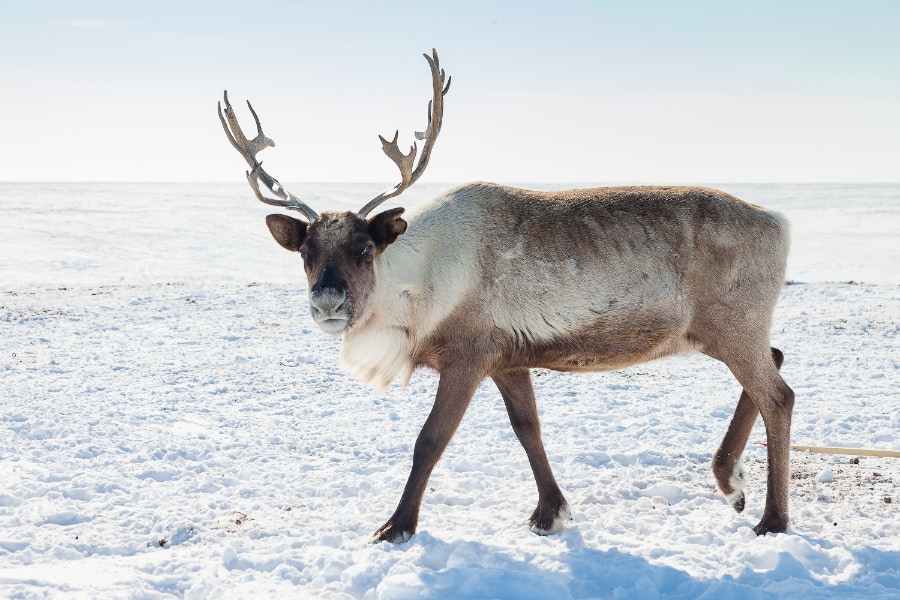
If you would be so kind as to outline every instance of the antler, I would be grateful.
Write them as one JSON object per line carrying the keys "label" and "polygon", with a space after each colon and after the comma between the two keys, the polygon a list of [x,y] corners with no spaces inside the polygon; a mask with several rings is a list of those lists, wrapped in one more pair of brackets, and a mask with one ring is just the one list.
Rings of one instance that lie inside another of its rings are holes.
{"label": "antler", "polygon": [[397,143],[399,132],[395,132],[393,140],[389,142],[379,135],[384,152],[399,168],[401,175],[401,181],[391,188],[387,189],[371,200],[357,214],[364,218],[376,207],[388,199],[400,194],[411,185],[416,182],[426,169],[433,147],[441,128],[443,113],[443,96],[448,92],[452,78],[447,78],[445,86],[445,71],[440,68],[437,52],[433,49],[433,56],[423,55],[428,62],[432,72],[433,98],[428,107],[428,124],[425,132],[415,132],[416,139],[425,141],[418,164],[415,164],[417,149],[415,141],[412,145],[409,154],[403,154]]}
{"label": "antler", "polygon": [[[225,91],[224,96],[225,109],[223,116],[222,104],[218,103],[218,112],[221,123],[231,144],[243,157],[251,168],[246,174],[249,183],[258,199],[264,203],[302,212],[312,222],[318,217],[318,213],[289,192],[285,190],[278,180],[269,175],[262,167],[262,163],[256,160],[256,154],[267,147],[275,147],[274,141],[264,135],[257,114],[248,100],[247,104],[255,120],[258,135],[249,141],[244,134],[238,122]],[[282,199],[278,200],[263,196],[259,187],[259,179],[263,182],[269,190]]]}

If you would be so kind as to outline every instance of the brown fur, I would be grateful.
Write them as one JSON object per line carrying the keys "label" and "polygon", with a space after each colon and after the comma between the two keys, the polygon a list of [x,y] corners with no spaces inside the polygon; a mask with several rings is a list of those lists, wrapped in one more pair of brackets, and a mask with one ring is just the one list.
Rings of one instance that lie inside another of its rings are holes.
{"label": "brown fur", "polygon": [[[345,338],[345,360],[363,378],[385,386],[399,371],[427,365],[441,374],[434,407],[416,442],[411,473],[395,513],[375,535],[381,540],[400,541],[415,532],[419,508],[429,475],[457,427],[480,381],[491,376],[502,394],[513,427],[528,455],[538,488],[538,505],[528,522],[536,533],[550,533],[560,527],[568,506],[551,472],[542,444],[529,368],[539,367],[565,371],[593,371],[615,369],[688,350],[698,350],[727,364],[744,389],[731,425],[713,462],[716,480],[737,511],[743,510],[743,496],[736,487],[739,459],[757,415],[761,413],[768,433],[769,476],[766,506],[757,534],[784,531],[788,525],[789,448],[793,393],[778,374],[782,354],[768,345],[771,316],[783,282],[788,236],[783,219],[714,189],[679,187],[630,187],[541,192],[477,183],[451,190],[410,221],[409,232],[398,208],[365,220],[351,213],[324,213],[306,228],[280,223],[270,230],[282,246],[303,252],[312,301],[319,295],[328,301],[327,310],[346,317]],[[295,243],[299,231],[307,233],[302,245]]]}
{"label": "brown fur", "polygon": [[[754,530],[759,534],[784,531],[788,525],[789,445],[794,394],[778,374],[783,354],[769,347],[770,322],[783,280],[788,248],[787,223],[780,217],[719,191],[696,187],[615,187],[542,193],[481,182],[458,187],[435,199],[407,224],[398,208],[367,218],[370,212],[414,183],[424,172],[442,124],[444,96],[450,87],[435,51],[425,57],[431,70],[433,95],[418,163],[415,146],[405,155],[394,140],[381,139],[385,153],[399,167],[402,181],[370,200],[358,213],[317,213],[263,170],[256,153],[275,143],[264,135],[255,111],[257,136],[246,139],[225,93],[218,115],[229,141],[249,165],[248,181],[259,201],[302,212],[308,222],[272,214],[266,224],[281,247],[302,253],[308,281],[311,316],[325,332],[344,335],[341,357],[347,369],[368,383],[383,387],[425,365],[441,373],[434,406],[416,442],[411,473],[395,513],[376,533],[378,540],[399,541],[415,532],[419,509],[429,475],[460,422],[479,382],[490,376],[502,394],[513,427],[528,456],[538,488],[538,505],[529,520],[532,530],[543,535],[558,530],[569,512],[543,449],[529,368],[541,367],[565,371],[611,370],[687,350],[698,350],[725,363],[744,388],[733,419],[712,465],[719,486],[736,511],[744,509],[740,456],[758,414],[762,416],[768,436],[768,486],[764,516]],[[264,197],[260,182],[279,198]]]}
{"label": "brown fur", "polygon": [[[458,426],[479,382],[491,376],[502,394],[513,427],[528,456],[538,488],[538,505],[528,522],[535,533],[546,534],[559,530],[569,511],[544,453],[529,367],[542,367],[564,371],[609,370],[688,350],[698,350],[725,363],[744,388],[735,415],[712,465],[719,487],[738,512],[744,507],[739,459],[757,415],[762,415],[768,438],[768,486],[764,516],[754,530],[759,534],[784,531],[788,525],[790,423],[795,395],[780,377],[781,352],[768,346],[770,320],[783,280],[788,248],[787,224],[782,218],[719,191],[695,187],[616,187],[543,193],[484,183],[467,184],[445,193],[411,220],[408,232],[402,209],[392,209],[367,219],[370,212],[414,183],[424,172],[442,124],[444,96],[450,85],[434,51],[425,57],[431,70],[433,95],[418,163],[415,146],[405,155],[394,140],[381,139],[385,153],[399,167],[402,181],[368,201],[358,213],[317,213],[263,170],[256,153],[275,143],[264,135],[255,111],[257,136],[246,139],[225,93],[218,115],[229,141],[249,165],[248,181],[259,201],[302,212],[309,222],[273,214],[266,223],[280,246],[302,254],[308,281],[311,316],[325,332],[345,335],[341,355],[345,366],[369,384],[385,387],[399,376],[407,380],[415,368],[426,365],[441,373],[434,406],[416,441],[411,472],[395,514],[375,533],[378,540],[401,541],[416,531],[419,509],[430,473]],[[262,196],[260,181],[279,199]]]}

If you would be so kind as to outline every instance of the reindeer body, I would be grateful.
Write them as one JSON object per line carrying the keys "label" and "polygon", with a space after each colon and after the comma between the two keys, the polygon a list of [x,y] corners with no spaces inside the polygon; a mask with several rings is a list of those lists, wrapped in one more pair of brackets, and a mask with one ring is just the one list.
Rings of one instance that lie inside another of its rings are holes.
{"label": "reindeer body", "polygon": [[448,191],[411,217],[409,229],[377,258],[369,313],[345,336],[341,358],[352,374],[375,387],[384,388],[399,376],[404,382],[421,364],[440,371],[445,352],[464,339],[469,358],[488,374],[506,368],[539,367],[563,371],[597,371],[615,369],[687,350],[713,351],[746,320],[768,341],[769,321],[783,282],[788,245],[786,224],[781,217],[716,190],[692,187],[618,187],[550,192],[530,191],[477,182]]}
{"label": "reindeer body", "polygon": [[[514,430],[528,456],[538,489],[538,504],[528,521],[533,532],[547,534],[561,529],[570,512],[544,452],[530,368],[539,367],[571,372],[615,369],[688,350],[697,350],[725,363],[744,388],[727,433],[712,462],[719,488],[736,511],[744,510],[742,453],[758,415],[766,425],[769,469],[765,509],[755,533],[784,532],[788,526],[790,428],[794,395],[778,373],[784,355],[768,345],[772,314],[783,283],[788,246],[788,226],[782,217],[716,190],[696,187],[615,187],[542,193],[485,183],[468,184],[449,191],[418,211],[407,224],[399,207],[367,217],[375,207],[406,189],[423,174],[442,123],[443,98],[450,86],[434,52],[426,58],[431,69],[433,94],[419,162],[415,144],[407,155],[382,137],[383,151],[400,167],[401,182],[370,200],[359,212],[318,213],[288,191],[263,169],[255,154],[274,143],[264,135],[256,113],[257,137],[246,139],[226,95],[218,114],[230,142],[252,168],[247,178],[259,201],[302,212],[306,221],[275,213],[265,219],[278,244],[303,256],[312,319],[327,333],[343,335],[342,361],[355,376],[380,389],[397,379],[406,382],[417,367],[427,366],[441,373],[433,407],[416,441],[411,472],[394,515],[375,533],[377,540],[402,541],[414,533],[429,475],[453,435],[482,379],[490,376],[501,393]],[[265,198],[258,187],[261,180],[279,199]]]}
{"label": "reindeer body", "polygon": [[570,512],[554,478],[543,448],[529,368],[539,367],[563,371],[598,371],[615,369],[694,349],[725,362],[755,400],[744,391],[730,429],[714,460],[714,473],[729,502],[740,512],[744,505],[741,454],[759,410],[763,411],[770,437],[770,481],[766,515],[756,532],[783,531],[787,526],[788,446],[793,394],[780,377],[781,352],[768,348],[771,319],[783,282],[789,244],[787,223],[781,216],[713,189],[693,187],[618,187],[552,192],[536,192],[477,182],[447,192],[411,217],[408,230],[378,256],[374,264],[374,284],[365,311],[345,334],[341,357],[350,372],[365,382],[383,389],[399,376],[405,383],[416,367],[427,366],[442,374],[435,406],[417,441],[413,470],[396,513],[378,533],[380,539],[402,540],[413,532],[428,475],[453,434],[480,380],[491,376],[502,393],[513,426],[531,461],[539,491],[539,504],[529,521],[533,531],[543,534],[560,530]]}

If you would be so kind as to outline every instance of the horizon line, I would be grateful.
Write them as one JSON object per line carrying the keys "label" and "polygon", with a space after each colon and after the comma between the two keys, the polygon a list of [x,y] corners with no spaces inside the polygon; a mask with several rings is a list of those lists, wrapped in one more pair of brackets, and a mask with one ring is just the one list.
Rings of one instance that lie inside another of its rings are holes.
{"label": "horizon line", "polygon": [[[683,186],[717,184],[722,185],[900,185],[900,180],[833,180],[827,181],[805,180],[680,180],[647,180],[624,179],[622,180],[519,180],[503,183],[496,181],[489,182],[504,185],[590,185],[594,186],[625,185]],[[245,182],[230,180],[136,180],[0,180],[0,185],[77,184],[166,184],[170,185],[183,184],[196,185],[225,184],[246,185]],[[289,183],[296,185],[361,185],[390,186],[395,182],[383,181],[315,180],[296,180]],[[487,183],[487,180],[468,180],[462,183],[447,181],[422,181],[418,185],[445,185],[454,187],[471,183]]]}

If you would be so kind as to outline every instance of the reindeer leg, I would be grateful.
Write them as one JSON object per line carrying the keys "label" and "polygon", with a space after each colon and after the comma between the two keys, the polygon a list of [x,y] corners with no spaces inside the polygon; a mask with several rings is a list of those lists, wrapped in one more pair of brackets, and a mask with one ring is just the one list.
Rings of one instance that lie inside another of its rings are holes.
{"label": "reindeer leg", "polygon": [[740,460],[752,429],[759,414],[757,407],[743,390],[727,432],[714,458],[713,465],[713,472],[720,489],[731,506],[739,513],[745,509],[745,496],[743,491],[744,481],[744,473],[743,466]]}
{"label": "reindeer leg", "polygon": [[741,384],[750,400],[755,404],[765,424],[767,437],[768,471],[766,503],[762,519],[753,529],[758,534],[785,532],[789,524],[788,507],[790,476],[790,430],[794,400],[794,393],[781,377],[777,369],[782,356],[779,350],[771,349],[773,360],[749,361],[735,361],[727,364]]}
{"label": "reindeer leg", "polygon": [[[713,472],[720,489],[731,506],[739,513],[743,511],[745,506],[745,497],[743,492],[744,480],[744,473],[742,464],[740,460],[759,412],[755,403],[751,400],[746,391],[742,391],[736,410],[725,436],[714,458],[713,465]],[[772,357],[776,367],[780,369],[784,358],[782,354],[777,348],[771,348]]]}
{"label": "reindeer leg", "polygon": [[539,498],[537,507],[527,522],[534,533],[541,535],[552,534],[562,529],[566,520],[570,519],[569,507],[553,475],[541,438],[540,425],[530,373],[529,369],[517,369],[493,374],[492,378],[500,391],[505,403],[512,427],[526,452],[533,471],[538,490]]}
{"label": "reindeer leg", "polygon": [[437,393],[433,407],[415,442],[412,468],[399,503],[392,516],[374,535],[376,541],[403,542],[416,532],[419,510],[430,474],[455,432],[483,376],[464,369],[450,369],[441,372]]}
{"label": "reindeer leg", "polygon": [[[769,532],[776,533],[786,531],[789,524],[788,512],[790,477],[790,430],[794,401],[794,392],[777,373],[771,384],[771,390],[765,400],[760,403],[760,412],[766,427],[767,437],[768,468],[767,495],[763,517],[754,528],[756,535],[764,535]],[[751,391],[752,399],[755,392]]]}

